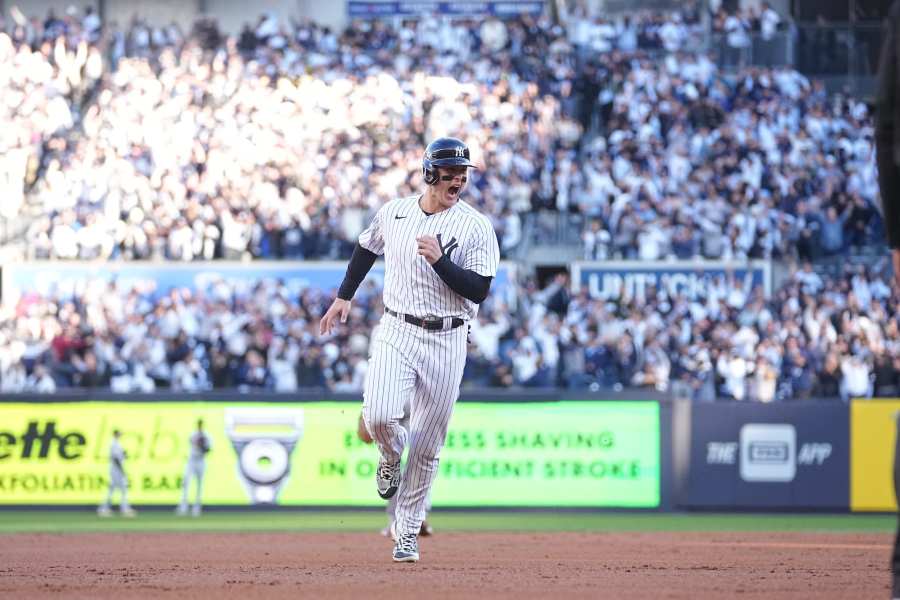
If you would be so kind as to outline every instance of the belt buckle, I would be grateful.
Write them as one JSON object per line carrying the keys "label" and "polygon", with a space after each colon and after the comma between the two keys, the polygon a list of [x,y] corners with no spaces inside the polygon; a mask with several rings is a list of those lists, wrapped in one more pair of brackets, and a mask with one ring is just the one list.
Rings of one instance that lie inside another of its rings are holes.
{"label": "belt buckle", "polygon": [[422,327],[427,330],[432,331],[438,331],[443,329],[443,319],[432,319],[434,320],[422,319]]}

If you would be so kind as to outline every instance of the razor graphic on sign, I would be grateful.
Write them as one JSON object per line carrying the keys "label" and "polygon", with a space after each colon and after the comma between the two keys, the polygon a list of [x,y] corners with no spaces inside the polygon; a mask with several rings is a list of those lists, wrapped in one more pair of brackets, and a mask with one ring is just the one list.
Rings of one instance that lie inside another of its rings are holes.
{"label": "razor graphic on sign", "polygon": [[793,425],[785,424],[747,424],[740,429],[740,476],[746,482],[788,482],[793,480],[796,474],[797,434]]}
{"label": "razor graphic on sign", "polygon": [[788,444],[783,442],[751,442],[749,446],[750,462],[754,464],[784,464],[789,461]]}
{"label": "razor graphic on sign", "polygon": [[275,504],[280,490],[287,482],[291,469],[291,455],[303,432],[303,410],[299,408],[280,408],[230,407],[225,409],[225,428],[238,456],[237,472],[252,504]]}

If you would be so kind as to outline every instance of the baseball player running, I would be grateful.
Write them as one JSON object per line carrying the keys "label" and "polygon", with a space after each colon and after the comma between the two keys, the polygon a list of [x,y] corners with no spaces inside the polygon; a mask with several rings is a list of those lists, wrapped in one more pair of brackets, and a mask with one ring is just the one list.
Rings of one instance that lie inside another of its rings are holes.
{"label": "baseball player running", "polygon": [[211,449],[211,438],[203,431],[203,420],[198,418],[197,428],[189,437],[189,454],[183,479],[181,502],[176,510],[177,515],[186,515],[188,511],[188,500],[190,483],[193,478],[196,482],[196,491],[195,500],[192,510],[192,515],[196,517],[201,514],[203,477],[205,472],[206,456]]}
{"label": "baseball player running", "polygon": [[[337,296],[320,321],[320,334],[330,334],[337,321],[346,322],[354,293],[380,254],[385,256],[384,300],[385,312],[371,346],[371,355],[364,388],[363,419],[381,454],[375,480],[379,496],[388,500],[397,493],[393,561],[416,562],[419,558],[417,534],[426,515],[426,502],[437,472],[438,461],[461,382],[466,357],[468,324],[486,297],[500,260],[496,235],[489,220],[461,199],[471,165],[469,148],[456,138],[438,138],[426,147],[422,168],[425,188],[421,194],[389,201],[378,211],[369,227],[361,233]],[[405,406],[409,406],[409,428],[401,425]],[[401,456],[408,445],[406,468],[401,472]]]}
{"label": "baseball player running", "polygon": [[126,453],[119,440],[122,433],[116,428],[113,432],[113,439],[110,446],[109,456],[110,464],[108,493],[104,502],[98,509],[98,516],[105,517],[112,515],[111,505],[114,491],[119,490],[121,495],[120,508],[122,516],[133,517],[137,514],[130,506],[127,499],[128,480],[124,470],[124,461],[126,457]]}

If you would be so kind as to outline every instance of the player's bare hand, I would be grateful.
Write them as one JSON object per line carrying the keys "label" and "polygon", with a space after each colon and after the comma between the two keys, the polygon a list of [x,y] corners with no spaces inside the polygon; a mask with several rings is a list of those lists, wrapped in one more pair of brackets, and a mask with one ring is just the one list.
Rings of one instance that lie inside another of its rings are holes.
{"label": "player's bare hand", "polygon": [[326,312],[320,321],[320,326],[319,331],[320,335],[329,334],[333,329],[337,319],[339,318],[341,323],[346,323],[348,318],[351,306],[351,301],[336,298]]}
{"label": "player's bare hand", "polygon": [[416,237],[418,248],[418,254],[422,256],[431,264],[433,264],[441,258],[442,254],[441,248],[436,237],[428,235]]}

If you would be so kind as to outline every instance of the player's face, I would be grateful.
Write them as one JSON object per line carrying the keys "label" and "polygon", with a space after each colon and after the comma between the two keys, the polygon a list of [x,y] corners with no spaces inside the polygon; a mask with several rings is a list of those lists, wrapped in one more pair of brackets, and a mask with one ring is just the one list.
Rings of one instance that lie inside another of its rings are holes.
{"label": "player's face", "polygon": [[438,199],[441,204],[448,208],[454,205],[458,200],[467,182],[467,167],[459,166],[454,166],[450,167],[442,167],[438,168],[438,180],[436,184],[436,190]]}

